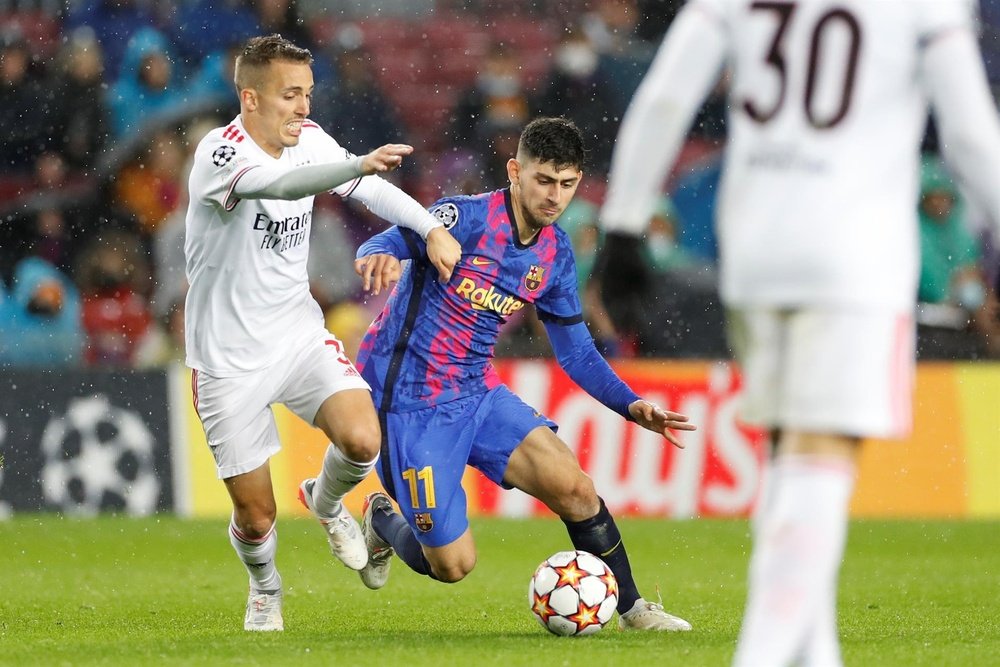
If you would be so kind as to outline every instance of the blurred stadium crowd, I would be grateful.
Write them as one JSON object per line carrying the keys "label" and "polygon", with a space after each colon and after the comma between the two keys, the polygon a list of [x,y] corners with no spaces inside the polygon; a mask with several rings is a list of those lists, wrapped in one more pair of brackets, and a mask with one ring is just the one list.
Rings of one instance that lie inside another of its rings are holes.
{"label": "blurred stadium crowd", "polygon": [[[240,111],[231,78],[237,48],[250,35],[277,32],[314,52],[316,87],[311,116],[342,144],[358,154],[390,141],[413,144],[417,154],[392,178],[425,205],[444,195],[483,191],[506,186],[505,164],[527,119],[540,114],[569,116],[581,127],[590,143],[590,162],[579,195],[560,223],[575,240],[579,280],[592,330],[606,353],[617,356],[727,357],[715,284],[714,193],[725,134],[725,76],[696,119],[683,154],[648,230],[643,285],[626,299],[607,294],[589,277],[600,241],[597,213],[620,119],[681,0],[72,0],[0,0],[0,205],[0,365],[65,365],[149,367],[183,359],[184,223],[188,161],[203,133],[232,119]],[[1000,252],[981,215],[968,209],[937,155],[932,125],[927,134],[920,213],[923,262],[918,317],[922,358],[1000,358],[997,287]],[[354,346],[380,303],[363,302],[350,264],[358,243],[384,226],[362,208],[334,197],[317,198],[310,265],[314,295],[328,315],[328,326]],[[982,47],[992,84],[1000,83],[1000,0],[982,1]],[[541,355],[549,348],[530,314],[508,326],[498,353]]]}

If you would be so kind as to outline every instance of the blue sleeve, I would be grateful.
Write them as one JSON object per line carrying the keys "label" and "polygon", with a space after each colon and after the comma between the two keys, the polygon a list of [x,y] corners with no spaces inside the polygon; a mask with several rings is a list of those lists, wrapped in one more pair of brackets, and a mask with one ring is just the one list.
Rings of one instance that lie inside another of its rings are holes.
{"label": "blue sleeve", "polygon": [[628,405],[641,398],[621,380],[598,351],[591,335],[584,322],[577,284],[575,263],[571,247],[565,242],[558,251],[560,260],[557,282],[536,304],[536,311],[545,328],[558,362],[574,382],[601,403],[631,421]]}
{"label": "blue sleeve", "polygon": [[628,410],[629,405],[640,398],[614,371],[598,351],[581,315],[576,319],[557,318],[538,310],[539,317],[543,323],[557,359],[560,365],[574,382],[601,403],[629,420],[633,420]]}
{"label": "blue sleeve", "polygon": [[409,229],[394,226],[375,235],[363,243],[357,250],[356,259],[376,254],[387,254],[392,255],[401,260],[424,256],[426,252],[425,243],[416,232]]}

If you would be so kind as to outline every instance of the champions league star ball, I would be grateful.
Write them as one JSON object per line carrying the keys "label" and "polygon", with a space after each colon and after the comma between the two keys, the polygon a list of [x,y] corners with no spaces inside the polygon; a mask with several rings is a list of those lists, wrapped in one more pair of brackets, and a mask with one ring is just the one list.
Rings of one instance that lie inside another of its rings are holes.
{"label": "champions league star ball", "polygon": [[546,629],[558,636],[574,636],[598,633],[612,617],[616,609],[618,598],[618,586],[614,575],[606,564],[598,557],[583,551],[563,551],[553,555],[540,564],[531,579],[528,596],[533,616]]}

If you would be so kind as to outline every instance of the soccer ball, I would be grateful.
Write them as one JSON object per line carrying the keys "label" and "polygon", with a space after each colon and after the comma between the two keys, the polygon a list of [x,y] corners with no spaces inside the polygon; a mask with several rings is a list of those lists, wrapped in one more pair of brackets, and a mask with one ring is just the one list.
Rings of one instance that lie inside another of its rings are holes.
{"label": "soccer ball", "polygon": [[539,565],[530,581],[528,596],[532,614],[545,629],[559,636],[574,636],[598,633],[612,617],[616,609],[618,598],[618,586],[614,575],[604,561],[592,554],[582,551],[565,551],[554,554]]}

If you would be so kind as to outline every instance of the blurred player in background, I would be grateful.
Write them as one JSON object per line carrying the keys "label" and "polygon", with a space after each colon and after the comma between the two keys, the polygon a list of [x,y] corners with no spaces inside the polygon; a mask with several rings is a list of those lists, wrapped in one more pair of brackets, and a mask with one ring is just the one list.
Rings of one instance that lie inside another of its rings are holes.
{"label": "blurred player in background", "polygon": [[367,563],[367,549],[358,525],[340,500],[370,472],[379,453],[380,429],[368,387],[345,354],[341,342],[324,328],[322,312],[310,294],[306,263],[314,195],[331,190],[363,201],[375,214],[409,228],[426,240],[428,254],[441,279],[448,280],[461,248],[439,222],[410,197],[387,182],[370,174],[396,169],[412,147],[388,144],[362,157],[354,157],[308,118],[313,85],[310,53],[275,35],[250,39],[236,61],[235,81],[242,111],[228,126],[213,130],[198,144],[190,177],[185,252],[190,289],[186,301],[186,355],[191,369],[195,404],[218,468],[234,506],[229,538],[251,578],[244,626],[246,630],[282,630],[282,586],[276,566],[275,506],[268,460],[281,448],[270,404],[280,401],[331,439],[318,479],[305,481],[299,493],[326,531],[334,555],[357,571]]}
{"label": "blurred player in background", "polygon": [[694,113],[728,62],[732,69],[728,142],[717,223],[721,250],[721,295],[729,310],[730,338],[745,381],[744,419],[775,431],[776,451],[757,518],[747,604],[735,658],[737,666],[841,664],[836,622],[836,582],[846,539],[848,512],[861,439],[904,437],[910,430],[915,331],[913,315],[918,275],[918,158],[929,102],[933,105],[945,153],[983,207],[1000,220],[1000,131],[973,29],[973,9],[967,0],[916,0],[893,2],[809,0],[797,1],[691,0],[678,16],[623,121],[613,159],[608,196],[601,215],[610,239],[601,266],[610,275],[616,271],[615,256],[633,256]]}
{"label": "blurred player in background", "polygon": [[607,407],[681,447],[671,429],[692,430],[685,416],[664,410],[640,398],[619,378],[599,354],[583,320],[570,237],[554,224],[572,199],[581,180],[584,151],[580,130],[566,119],[539,118],[522,131],[516,157],[506,162],[510,187],[490,193],[442,199],[431,210],[462,244],[463,255],[449,284],[435,282],[420,238],[409,229],[391,228],[361,245],[355,266],[366,288],[378,292],[400,276],[400,260],[411,260],[385,308],[367,332],[357,362],[372,389],[382,423],[383,444],[379,477],[400,508],[401,516],[380,491],[367,497],[362,527],[369,545],[369,564],[360,572],[365,585],[374,589],[385,585],[393,549],[412,570],[444,582],[461,581],[473,568],[477,559],[461,482],[466,465],[474,466],[502,488],[517,488],[537,498],[564,520],[574,547],[603,557],[618,579],[620,627],[650,630],[687,631],[692,626],[640,597],[617,525],[571,450],[555,435],[556,424],[518,399],[500,380],[490,362],[501,325],[514,313],[532,303],[546,329],[559,363],[575,382]]}

